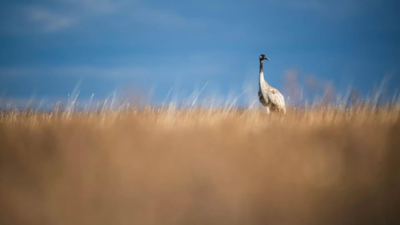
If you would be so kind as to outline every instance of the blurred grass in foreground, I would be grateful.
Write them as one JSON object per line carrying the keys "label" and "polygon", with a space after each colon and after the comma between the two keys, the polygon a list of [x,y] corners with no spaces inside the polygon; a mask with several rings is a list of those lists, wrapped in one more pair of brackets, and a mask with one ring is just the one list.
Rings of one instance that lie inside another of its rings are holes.
{"label": "blurred grass in foreground", "polygon": [[205,109],[147,108],[140,110],[102,111],[96,112],[65,112],[13,111],[0,113],[0,224],[394,224],[400,221],[400,112],[398,108],[354,107],[345,109],[326,107],[289,109],[286,117],[275,115],[266,116],[265,111],[257,109]]}

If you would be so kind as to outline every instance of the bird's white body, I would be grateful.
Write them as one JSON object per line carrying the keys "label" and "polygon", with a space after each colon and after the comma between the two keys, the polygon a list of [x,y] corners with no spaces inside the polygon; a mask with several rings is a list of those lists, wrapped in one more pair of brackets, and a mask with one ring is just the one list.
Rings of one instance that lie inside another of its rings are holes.
{"label": "bird's white body", "polygon": [[260,60],[260,64],[259,83],[259,89],[258,94],[259,100],[261,103],[266,109],[268,114],[272,111],[283,112],[284,116],[286,114],[286,110],[284,98],[282,94],[275,88],[271,87],[265,80],[264,77],[263,66],[263,62],[264,61]]}

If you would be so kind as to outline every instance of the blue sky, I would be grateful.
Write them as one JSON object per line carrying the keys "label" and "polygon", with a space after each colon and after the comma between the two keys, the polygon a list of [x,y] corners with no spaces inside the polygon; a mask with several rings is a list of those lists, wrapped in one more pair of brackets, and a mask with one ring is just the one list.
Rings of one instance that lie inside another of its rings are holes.
{"label": "blue sky", "polygon": [[0,94],[3,99],[49,98],[58,99],[67,97],[80,82],[80,98],[90,98],[93,92],[98,99],[105,98],[115,91],[120,95],[139,93],[150,96],[153,102],[163,101],[173,87],[171,98],[189,98],[195,96],[208,83],[201,96],[218,96],[222,98],[234,98],[247,91],[241,100],[245,102],[255,98],[258,82],[258,57],[262,53],[271,59],[265,66],[265,75],[268,82],[279,89],[286,96],[299,94],[291,89],[288,80],[295,81],[297,89],[311,89],[306,98],[324,94],[325,87],[332,87],[335,96],[343,96],[349,86],[356,88],[363,97],[374,92],[386,76],[385,95],[393,96],[400,84],[400,2],[396,0],[362,0],[332,1],[314,0],[214,1],[104,0],[38,0],[34,1],[0,0]]}

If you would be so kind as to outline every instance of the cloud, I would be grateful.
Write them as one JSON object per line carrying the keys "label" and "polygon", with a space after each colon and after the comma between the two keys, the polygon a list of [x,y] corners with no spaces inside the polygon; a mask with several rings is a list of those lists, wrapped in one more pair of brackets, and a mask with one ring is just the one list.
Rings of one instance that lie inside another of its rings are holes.
{"label": "cloud", "polygon": [[140,1],[134,0],[53,0],[53,1],[70,7],[74,7],[82,9],[87,12],[89,11],[93,12],[102,13],[112,13],[117,11],[127,6],[135,4],[139,2]]}
{"label": "cloud", "polygon": [[7,21],[0,22],[0,31],[6,31],[13,33],[55,33],[87,22],[91,23],[95,20],[100,20],[106,18],[105,16],[114,16],[109,19],[117,19],[118,23],[129,24],[137,23],[168,28],[190,28],[197,29],[206,28],[210,25],[222,25],[216,21],[212,21],[206,18],[193,18],[183,15],[176,11],[169,9],[160,9],[139,1],[117,0],[51,0],[53,1],[40,2],[35,4],[13,3],[8,3],[4,9],[0,8],[0,12]]}
{"label": "cloud", "polygon": [[10,3],[5,3],[0,9],[1,20],[0,23],[0,32],[5,33],[52,33],[61,31],[79,24],[90,18],[115,13],[124,8],[126,5],[135,3],[135,1],[117,0],[112,1],[110,0],[51,0],[49,1],[41,1],[33,4],[12,2]]}
{"label": "cloud", "polygon": [[55,76],[78,77],[133,77],[142,76],[148,74],[144,68],[136,67],[118,67],[108,68],[85,66],[62,66],[60,67],[32,67],[28,68],[24,67],[16,68],[0,68],[0,77],[8,77],[41,76]]}
{"label": "cloud", "polygon": [[374,9],[379,6],[381,2],[376,0],[355,0],[337,1],[315,0],[304,0],[300,1],[296,0],[268,0],[269,3],[274,5],[292,9],[299,10],[314,12],[318,13],[321,15],[327,16],[331,18],[336,18],[340,19],[366,12],[370,10]]}
{"label": "cloud", "polygon": [[51,11],[44,8],[28,8],[27,10],[26,8],[28,21],[33,24],[40,30],[46,32],[53,32],[64,29],[72,25],[77,22],[77,19],[70,16],[65,16],[51,12]]}
{"label": "cloud", "polygon": [[8,34],[19,34],[52,33],[60,31],[68,28],[74,25],[78,22],[78,18],[73,14],[66,11],[61,12],[51,7],[40,5],[14,4],[8,4],[4,8],[0,8],[0,14],[3,14],[3,19],[0,23],[0,32]]}
{"label": "cloud", "polygon": [[155,67],[148,62],[154,59],[149,59],[141,65],[125,66],[127,65],[113,66],[88,66],[80,65],[62,66],[10,67],[0,67],[0,77],[8,78],[13,77],[41,76],[78,77],[90,77],[113,78],[128,78],[151,77],[155,77],[168,79],[171,77],[182,77],[192,76],[211,77],[217,75],[223,74],[230,69],[210,56],[206,59],[206,55],[194,55],[181,58],[167,59]]}

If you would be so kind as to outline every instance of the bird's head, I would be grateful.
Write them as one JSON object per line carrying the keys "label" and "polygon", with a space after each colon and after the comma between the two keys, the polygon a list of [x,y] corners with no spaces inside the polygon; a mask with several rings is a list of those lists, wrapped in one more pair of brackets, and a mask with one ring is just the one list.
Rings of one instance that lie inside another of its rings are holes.
{"label": "bird's head", "polygon": [[266,55],[262,54],[260,56],[260,61],[267,60],[268,60],[270,59],[264,56]]}

